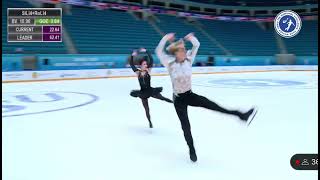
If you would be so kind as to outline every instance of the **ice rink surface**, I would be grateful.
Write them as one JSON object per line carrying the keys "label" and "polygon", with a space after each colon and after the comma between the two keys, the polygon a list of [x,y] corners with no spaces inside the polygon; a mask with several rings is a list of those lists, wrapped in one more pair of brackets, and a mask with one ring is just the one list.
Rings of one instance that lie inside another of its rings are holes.
{"label": "ice rink surface", "polygon": [[[217,113],[201,108],[189,107],[189,117],[198,157],[198,162],[192,163],[189,159],[187,146],[184,139],[180,124],[172,104],[150,98],[149,103],[154,128],[149,130],[141,100],[129,96],[131,89],[139,89],[137,78],[120,78],[87,80],[39,82],[2,84],[3,95],[2,104],[2,179],[7,180],[163,180],[270,180],[315,180],[318,176],[318,171],[296,171],[290,165],[290,160],[293,155],[299,153],[318,153],[318,112],[317,71],[305,72],[273,72],[203,75],[193,75],[193,91],[210,99],[225,107],[243,110],[247,110],[254,105],[260,109],[250,127],[246,127],[235,117]],[[171,81],[168,76],[152,77],[152,87],[163,87],[163,95],[172,99]]]}

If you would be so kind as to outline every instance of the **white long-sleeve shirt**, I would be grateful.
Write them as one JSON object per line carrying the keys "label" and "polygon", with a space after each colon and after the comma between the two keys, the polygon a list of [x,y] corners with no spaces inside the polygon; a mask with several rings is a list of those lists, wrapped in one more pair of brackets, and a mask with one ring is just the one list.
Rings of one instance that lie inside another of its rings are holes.
{"label": "white long-sleeve shirt", "polygon": [[190,90],[191,90],[192,65],[194,61],[195,57],[200,46],[200,42],[193,35],[190,39],[191,42],[193,46],[192,49],[187,51],[187,60],[186,60],[182,62],[181,63],[176,61],[176,57],[171,55],[166,54],[164,51],[165,45],[168,40],[168,36],[164,36],[159,43],[155,51],[156,54],[160,60],[160,61],[167,69],[169,73],[172,83],[173,91],[175,95],[186,92]]}

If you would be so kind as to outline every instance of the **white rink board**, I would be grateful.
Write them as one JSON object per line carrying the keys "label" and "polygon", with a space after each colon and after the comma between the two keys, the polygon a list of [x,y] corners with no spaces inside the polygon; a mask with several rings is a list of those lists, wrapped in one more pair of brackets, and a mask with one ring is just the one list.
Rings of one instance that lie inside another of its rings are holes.
{"label": "white rink board", "polygon": [[[82,70],[70,70],[48,71],[30,71],[8,72],[2,72],[2,82],[19,81],[26,81],[49,80],[58,80],[95,78],[103,78],[124,77],[133,76],[135,75],[130,68],[124,68],[122,69],[104,69]],[[233,72],[264,71],[288,71],[299,70],[303,71],[312,70],[318,70],[318,66],[226,66],[222,67],[193,67],[193,73],[197,74],[224,73],[224,72],[229,73]],[[168,75],[166,68],[153,68],[151,75]]]}

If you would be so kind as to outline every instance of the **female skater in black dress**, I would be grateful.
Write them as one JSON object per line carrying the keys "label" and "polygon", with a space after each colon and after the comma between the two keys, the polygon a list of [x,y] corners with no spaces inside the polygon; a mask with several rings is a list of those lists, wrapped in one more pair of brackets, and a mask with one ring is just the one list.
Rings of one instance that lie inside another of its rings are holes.
{"label": "female skater in black dress", "polygon": [[147,118],[149,122],[149,127],[153,129],[153,126],[151,120],[148,102],[148,98],[151,97],[165,101],[171,103],[173,103],[173,101],[169,99],[164,97],[160,94],[162,91],[162,87],[157,87],[155,88],[151,87],[151,82],[150,84],[151,78],[150,73],[153,63],[153,59],[151,55],[146,49],[142,48],[138,52],[146,53],[148,57],[149,61],[148,60],[144,58],[139,61],[140,69],[136,68],[133,62],[133,57],[138,55],[137,51],[133,51],[130,58],[130,65],[132,69],[137,75],[139,82],[140,86],[140,90],[132,90],[130,94],[132,96],[141,98],[143,106],[144,106]]}

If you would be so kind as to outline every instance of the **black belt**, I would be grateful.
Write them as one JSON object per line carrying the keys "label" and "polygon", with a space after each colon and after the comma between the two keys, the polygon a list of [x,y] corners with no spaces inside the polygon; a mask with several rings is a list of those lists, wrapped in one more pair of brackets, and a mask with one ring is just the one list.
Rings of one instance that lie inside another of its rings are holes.
{"label": "black belt", "polygon": [[178,93],[177,96],[184,96],[192,93],[192,90],[188,90],[190,91],[187,91],[183,93]]}

